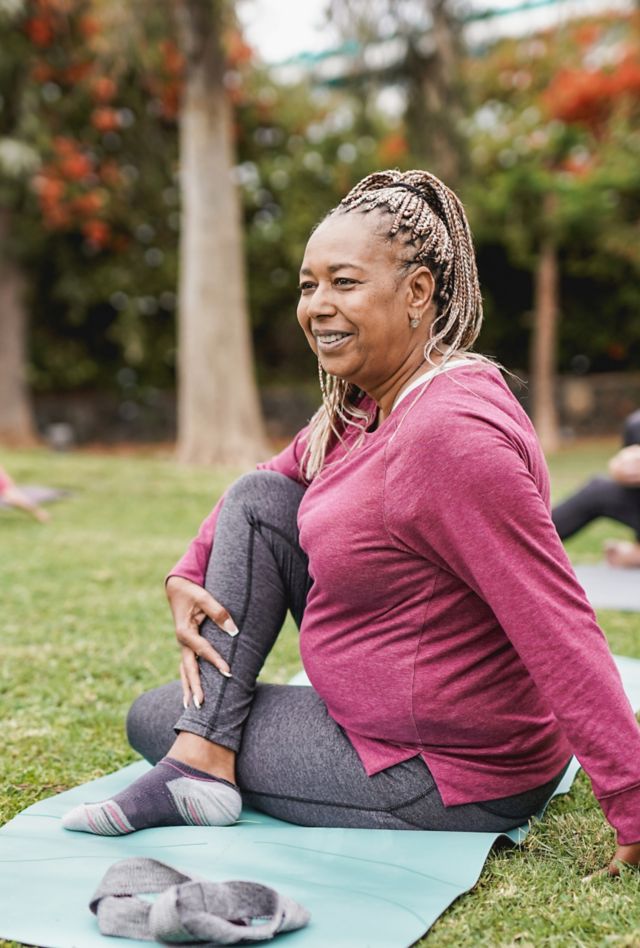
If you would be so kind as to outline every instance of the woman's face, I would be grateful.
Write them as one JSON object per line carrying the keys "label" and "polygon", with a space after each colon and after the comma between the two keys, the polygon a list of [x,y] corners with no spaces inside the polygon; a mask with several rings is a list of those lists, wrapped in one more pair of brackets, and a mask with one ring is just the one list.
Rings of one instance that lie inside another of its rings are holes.
{"label": "woman's face", "polygon": [[[391,390],[399,380],[404,381],[423,361],[423,351],[433,316],[432,309],[433,280],[429,271],[423,267],[406,274],[401,271],[395,242],[386,240],[376,233],[377,215],[373,213],[334,214],[323,222],[309,238],[300,272],[300,298],[296,315],[311,347],[328,373],[355,384],[379,401],[378,394]],[[411,316],[422,318],[419,328],[410,328]]]}

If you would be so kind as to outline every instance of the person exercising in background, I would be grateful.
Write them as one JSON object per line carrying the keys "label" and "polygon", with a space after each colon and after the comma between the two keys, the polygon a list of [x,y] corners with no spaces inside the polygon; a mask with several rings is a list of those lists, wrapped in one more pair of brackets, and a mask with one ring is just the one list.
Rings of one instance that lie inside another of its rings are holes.
{"label": "person exercising in background", "polygon": [[4,468],[0,465],[0,500],[9,505],[24,511],[40,522],[44,523],[50,519],[48,513],[32,501],[24,491],[17,487]]}
{"label": "person exercising in background", "polygon": [[640,408],[626,418],[623,431],[623,448],[612,457],[608,465],[609,477],[597,476],[588,482],[574,494],[553,508],[552,518],[561,539],[566,540],[598,517],[606,517],[630,527],[635,533],[635,541],[623,540],[608,540],[605,544],[605,557],[612,566],[640,568]]}

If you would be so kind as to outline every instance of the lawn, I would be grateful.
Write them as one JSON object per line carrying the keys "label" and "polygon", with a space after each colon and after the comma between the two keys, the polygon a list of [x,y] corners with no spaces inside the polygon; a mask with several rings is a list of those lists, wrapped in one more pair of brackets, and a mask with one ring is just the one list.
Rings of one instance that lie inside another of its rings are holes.
{"label": "lawn", "polygon": [[[176,676],[177,655],[161,580],[234,472],[180,468],[167,457],[4,451],[1,459],[21,483],[45,483],[69,489],[73,495],[52,508],[52,522],[44,527],[12,511],[0,511],[0,711],[3,722],[3,751],[0,763],[0,823],[37,800],[113,770],[135,759],[122,732],[126,709],[139,692]],[[640,873],[626,871],[620,880],[584,878],[605,864],[613,849],[613,836],[592,796],[586,778],[581,773],[570,795],[552,804],[543,822],[535,826],[522,849],[505,849],[492,854],[475,891],[462,898],[436,923],[424,945],[435,946],[635,946],[640,945]],[[559,498],[592,472],[602,470],[614,443],[597,442],[566,449],[551,460],[554,491]],[[640,658],[640,615],[604,611],[598,616],[615,652]],[[284,682],[299,666],[295,628],[288,624],[263,671],[266,680]],[[623,529],[605,522],[591,527],[567,546],[574,560],[596,560],[604,537],[627,535]]]}

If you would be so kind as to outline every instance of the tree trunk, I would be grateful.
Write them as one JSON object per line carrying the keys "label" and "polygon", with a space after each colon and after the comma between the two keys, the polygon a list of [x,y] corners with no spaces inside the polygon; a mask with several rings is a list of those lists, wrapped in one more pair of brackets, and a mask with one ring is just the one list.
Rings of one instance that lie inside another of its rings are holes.
{"label": "tree trunk", "polygon": [[220,42],[220,3],[209,0],[179,0],[178,9],[182,49],[186,59],[185,89],[180,122],[182,213],[179,295],[178,358],[178,458],[186,463],[252,465],[267,454],[267,449],[254,374],[243,261],[243,247],[239,201],[231,176],[233,160],[231,113],[223,83],[224,63]]}
{"label": "tree trunk", "polygon": [[455,189],[462,175],[464,150],[459,127],[464,110],[462,101],[463,93],[460,81],[460,65],[462,57],[462,42],[459,23],[452,12],[450,0],[427,0],[426,6],[431,19],[431,29],[425,40],[429,43],[429,52],[424,51],[418,43],[408,40],[407,69],[409,80],[409,94],[406,117],[410,147],[415,156],[423,162],[428,169],[442,178],[446,184]]}
{"label": "tree trunk", "polygon": [[5,250],[11,223],[11,212],[5,208],[0,208],[0,442],[14,446],[30,446],[36,442],[36,437],[32,411],[26,380],[26,341],[28,318],[24,303],[24,282],[21,271]]}
{"label": "tree trunk", "polygon": [[541,244],[535,276],[534,320],[531,357],[531,381],[533,393],[533,422],[544,451],[553,452],[559,447],[560,441],[555,400],[555,387],[559,302],[559,278],[557,248],[553,239],[547,236]]}

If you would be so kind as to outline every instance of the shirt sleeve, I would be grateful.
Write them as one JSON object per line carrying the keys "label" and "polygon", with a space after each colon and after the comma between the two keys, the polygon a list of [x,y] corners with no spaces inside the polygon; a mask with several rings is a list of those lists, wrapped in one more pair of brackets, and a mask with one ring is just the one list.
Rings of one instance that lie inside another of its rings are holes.
{"label": "shirt sleeve", "polygon": [[396,477],[392,498],[399,539],[419,554],[431,558],[464,581],[491,609],[557,719],[575,753],[590,778],[605,815],[617,831],[620,845],[640,841],[640,732],[605,639],[559,539],[540,488],[540,473],[534,474],[536,462],[515,438],[495,424],[474,420],[412,445],[411,479],[403,485]]}
{"label": "shirt sleeve", "polygon": [[[174,575],[185,578],[199,585],[203,585],[215,533],[216,522],[224,502],[224,493],[211,512],[201,524],[198,532],[184,554],[169,572],[166,579]],[[257,469],[275,471],[304,484],[301,472],[301,463],[306,445],[308,426],[305,426],[284,450],[267,461],[257,465]]]}

